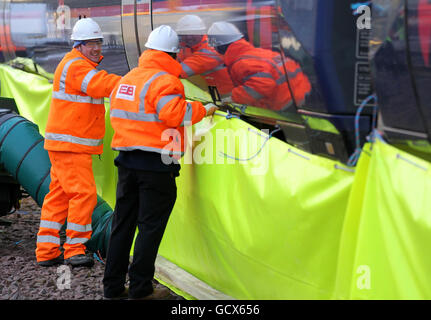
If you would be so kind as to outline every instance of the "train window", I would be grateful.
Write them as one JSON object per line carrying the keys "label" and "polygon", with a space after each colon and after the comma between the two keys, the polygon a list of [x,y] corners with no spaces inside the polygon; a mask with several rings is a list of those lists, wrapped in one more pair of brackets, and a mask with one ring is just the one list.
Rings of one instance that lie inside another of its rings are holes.
{"label": "train window", "polygon": [[[152,16],[154,28],[163,24],[168,24],[176,30],[179,36],[181,50],[177,57],[183,68],[181,77],[186,78],[205,90],[216,88],[222,100],[244,105],[279,111],[295,111],[296,101],[302,104],[309,89],[309,83],[305,75],[301,72],[300,67],[293,59],[282,57],[280,53],[280,45],[277,24],[278,15],[276,2],[265,0],[224,0],[220,1],[208,0],[197,1],[175,0],[171,1],[152,1]],[[290,83],[287,82],[286,72],[289,77]]]}
{"label": "train window", "polygon": [[[100,67],[118,74],[124,74],[129,70],[125,56],[125,51],[121,29],[121,0],[107,0],[102,2],[94,0],[67,0],[23,1],[13,0],[4,2],[3,11],[3,16],[7,16],[7,20],[3,21],[8,33],[8,60],[13,60],[17,56],[33,60],[35,64],[40,66],[49,73],[53,73],[58,64],[63,57],[72,47],[71,35],[73,26],[79,18],[92,17],[101,27],[104,37],[103,53],[104,57]],[[5,43],[1,43],[2,49]]]}

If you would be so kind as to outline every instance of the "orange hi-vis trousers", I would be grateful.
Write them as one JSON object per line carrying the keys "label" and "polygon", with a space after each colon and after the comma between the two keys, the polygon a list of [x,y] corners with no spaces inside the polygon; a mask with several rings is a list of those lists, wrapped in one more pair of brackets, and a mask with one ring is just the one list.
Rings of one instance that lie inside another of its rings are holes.
{"label": "orange hi-vis trousers", "polygon": [[36,257],[38,262],[54,259],[61,254],[60,247],[60,237],[59,233],[67,218],[66,235],[66,240],[63,245],[64,251],[64,258],[66,259],[79,254],[85,254],[85,244],[90,238],[92,233],[91,220],[92,214],[97,202],[97,192],[92,167],[92,158],[91,154],[76,153],[70,152],[48,151],[49,157],[51,161],[51,182],[49,188],[49,192],[45,197],[41,212],[41,218],[39,231],[37,235],[37,240]]}

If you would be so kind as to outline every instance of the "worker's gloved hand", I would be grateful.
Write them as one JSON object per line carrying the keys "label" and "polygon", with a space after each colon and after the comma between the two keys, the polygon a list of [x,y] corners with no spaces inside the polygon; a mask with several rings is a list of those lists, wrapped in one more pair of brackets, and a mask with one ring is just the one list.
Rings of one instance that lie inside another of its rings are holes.
{"label": "worker's gloved hand", "polygon": [[221,99],[221,102],[224,104],[232,103],[233,101],[232,102],[232,97],[230,96],[226,97],[225,97]]}
{"label": "worker's gloved hand", "polygon": [[213,115],[216,110],[218,110],[218,108],[215,104],[211,103],[209,103],[205,105],[204,106],[206,110],[207,111],[206,116],[210,116]]}

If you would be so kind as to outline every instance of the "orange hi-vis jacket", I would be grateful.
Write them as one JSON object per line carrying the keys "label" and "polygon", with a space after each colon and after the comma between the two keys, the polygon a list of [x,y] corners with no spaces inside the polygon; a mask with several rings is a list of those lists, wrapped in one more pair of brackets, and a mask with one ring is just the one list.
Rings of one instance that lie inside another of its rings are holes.
{"label": "orange hi-vis jacket", "polygon": [[181,63],[182,69],[181,78],[186,78],[198,74],[204,77],[209,86],[216,86],[220,94],[224,94],[231,93],[233,87],[232,80],[231,80],[226,66],[224,65],[223,58],[220,54],[216,52],[214,48],[210,47],[208,43],[208,38],[205,34],[200,42],[191,48],[182,49],[178,55],[178,59]]}
{"label": "orange hi-vis jacket", "polygon": [[110,116],[114,134],[111,145],[112,149],[123,151],[140,150],[160,153],[177,159],[184,154],[184,125],[189,125],[199,122],[207,113],[201,102],[189,102],[185,100],[184,86],[178,78],[182,70],[180,63],[164,52],[156,50],[146,50],[140,56],[138,66],[125,75],[112,92]]}
{"label": "orange hi-vis jacket", "polygon": [[[224,58],[235,87],[232,92],[232,100],[235,102],[279,111],[288,109],[293,103],[290,89],[292,90],[297,105],[300,106],[304,104],[306,95],[311,91],[311,85],[307,77],[303,73],[299,65],[293,60],[286,58],[284,64],[279,53],[264,49],[256,48],[244,39],[241,39],[231,44],[226,51]],[[287,82],[284,68],[286,68],[289,83]]]}
{"label": "orange hi-vis jacket", "polygon": [[121,77],[114,74],[109,74],[105,71],[95,69],[98,63],[93,62],[80,53],[77,49],[72,49],[62,60],[56,70],[54,76],[52,101],[45,131],[45,149],[52,151],[63,151],[94,154],[101,154],[103,150],[103,139],[105,132],[105,115],[104,97],[109,97],[112,90]]}

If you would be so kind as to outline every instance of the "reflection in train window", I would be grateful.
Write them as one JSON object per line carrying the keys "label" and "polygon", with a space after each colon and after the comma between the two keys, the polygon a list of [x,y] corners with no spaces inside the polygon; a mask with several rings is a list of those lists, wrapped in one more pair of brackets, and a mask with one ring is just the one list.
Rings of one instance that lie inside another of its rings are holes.
{"label": "reflection in train window", "polygon": [[[168,24],[176,30],[179,36],[181,50],[177,57],[182,66],[181,78],[186,78],[205,90],[216,88],[223,101],[258,107],[278,111],[294,111],[298,104],[303,104],[310,87],[307,77],[302,72],[299,65],[291,59],[285,59],[280,54],[280,47],[278,33],[276,26],[278,17],[275,1],[250,0],[218,1],[211,0],[203,1],[182,0],[184,1],[153,2],[153,17],[154,27],[164,24]],[[286,81],[289,76],[290,84]]]}
{"label": "reflection in train window", "polygon": [[107,0],[103,1],[89,0],[84,1],[78,0],[66,0],[24,1],[13,0],[4,2],[2,9],[4,19],[3,23],[7,25],[8,33],[8,44],[0,43],[2,48],[7,47],[5,60],[13,60],[18,56],[30,61],[41,67],[49,73],[53,73],[58,64],[65,54],[71,50],[72,44],[70,38],[73,26],[80,17],[91,17],[100,25],[104,36],[103,54],[104,58],[100,67],[114,73],[124,74],[128,71],[121,29],[121,0]]}

